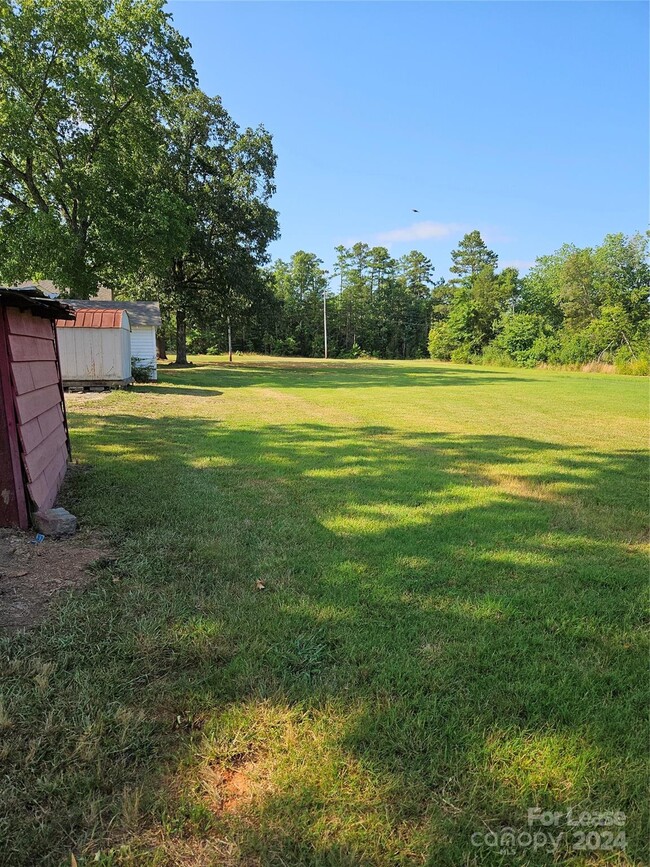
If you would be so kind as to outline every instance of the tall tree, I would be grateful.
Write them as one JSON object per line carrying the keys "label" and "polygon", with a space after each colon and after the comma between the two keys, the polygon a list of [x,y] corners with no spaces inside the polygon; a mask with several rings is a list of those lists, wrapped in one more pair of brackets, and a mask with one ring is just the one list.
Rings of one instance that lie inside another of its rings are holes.
{"label": "tall tree", "polygon": [[275,262],[272,270],[276,295],[282,304],[282,322],[279,331],[276,335],[278,351],[283,351],[288,354],[298,353],[307,356],[322,352],[323,342],[323,294],[327,288],[327,274],[322,266],[322,261],[314,254],[300,250],[293,254],[289,263],[279,260]]}
{"label": "tall tree", "polygon": [[650,240],[650,230],[627,237],[621,233],[607,235],[601,245],[594,249],[594,263],[599,295],[607,305],[618,305],[626,312],[632,323],[638,324],[647,319],[649,312],[648,300],[650,292],[650,264],[649,260]]}
{"label": "tall tree", "polygon": [[473,277],[487,267],[495,269],[498,263],[498,257],[496,253],[488,249],[478,230],[474,230],[463,237],[458,244],[458,248],[451,253],[453,263],[450,267],[450,271],[461,278],[466,276]]}
{"label": "tall tree", "polygon": [[559,293],[559,303],[564,315],[565,326],[570,330],[576,331],[586,326],[597,314],[601,299],[595,277],[595,266],[592,249],[586,248],[577,251],[571,254],[563,265],[560,276]]}
{"label": "tall tree", "polygon": [[538,257],[534,265],[522,280],[521,296],[518,305],[520,312],[539,314],[556,329],[562,324],[563,312],[559,302],[559,289],[562,278],[562,272],[565,262],[578,250],[573,244],[566,244],[553,254]]}
{"label": "tall tree", "polygon": [[157,260],[173,241],[175,226],[168,196],[150,171],[165,136],[159,118],[171,90],[191,84],[195,79],[187,43],[170,24],[162,0],[4,0],[0,7],[0,254],[3,280],[44,275],[84,298],[102,281],[111,284],[140,265],[144,259]]}
{"label": "tall tree", "polygon": [[372,290],[371,255],[369,245],[359,242],[348,249],[341,247],[336,248],[338,256],[335,273],[340,277],[340,291],[338,300],[344,325],[344,350],[350,350],[355,344],[362,345],[370,329]]}
{"label": "tall tree", "polygon": [[434,303],[445,280],[436,282],[433,277],[435,269],[430,259],[419,251],[413,250],[399,260],[400,273],[410,299],[410,307],[411,311],[409,319],[410,324],[412,349],[415,354],[424,354],[426,350],[428,332],[431,324]]}
{"label": "tall tree", "polygon": [[264,284],[258,269],[267,259],[267,246],[278,233],[277,214],[268,203],[275,189],[273,181],[276,160],[270,135],[261,127],[240,131],[217,97],[211,99],[198,89],[176,92],[168,118],[170,146],[162,161],[168,194],[180,203],[179,210],[183,213],[175,251],[160,281],[161,289],[176,316],[177,364],[187,363],[187,324],[190,317],[222,316],[232,321],[238,318]]}

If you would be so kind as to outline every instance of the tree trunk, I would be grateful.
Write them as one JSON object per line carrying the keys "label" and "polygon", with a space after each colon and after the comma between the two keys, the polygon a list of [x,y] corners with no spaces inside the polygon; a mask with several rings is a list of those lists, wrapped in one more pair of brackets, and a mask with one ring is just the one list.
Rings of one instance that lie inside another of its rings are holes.
{"label": "tree trunk", "polygon": [[233,359],[232,342],[232,337],[231,324],[230,315],[227,318],[228,342],[228,347],[229,361],[231,364]]}
{"label": "tree trunk", "polygon": [[183,308],[176,311],[176,364],[187,364],[187,350],[186,317],[186,312]]}
{"label": "tree trunk", "polygon": [[162,329],[156,334],[157,354],[158,359],[163,360],[167,360],[166,347],[166,337],[164,332]]}

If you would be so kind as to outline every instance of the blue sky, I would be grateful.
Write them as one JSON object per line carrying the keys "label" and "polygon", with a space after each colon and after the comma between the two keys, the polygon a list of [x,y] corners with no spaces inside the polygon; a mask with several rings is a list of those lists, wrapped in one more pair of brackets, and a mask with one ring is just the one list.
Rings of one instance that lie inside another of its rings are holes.
{"label": "blue sky", "polygon": [[282,236],[271,248],[272,257],[288,258],[297,248],[315,252],[330,266],[335,245],[359,240],[388,246],[394,256],[418,248],[431,258],[439,274],[446,275],[451,251],[464,232],[478,227],[503,264],[525,265],[569,240],[579,245],[595,245],[607,232],[632,232],[648,228],[648,5],[644,2],[232,2],[172,0],[167,4],[177,27],[190,40],[201,87],[211,95],[219,94],[231,115],[242,126],[263,124],[273,135],[278,161],[275,207],[279,210]]}

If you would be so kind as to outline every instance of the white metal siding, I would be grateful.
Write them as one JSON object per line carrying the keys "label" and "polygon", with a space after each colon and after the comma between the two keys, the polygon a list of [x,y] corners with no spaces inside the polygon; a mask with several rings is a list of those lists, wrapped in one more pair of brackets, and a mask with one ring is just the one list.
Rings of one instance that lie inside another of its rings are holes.
{"label": "white metal siding", "polygon": [[85,381],[116,381],[129,379],[131,375],[131,357],[130,334],[128,328],[73,328],[65,327],[57,329],[62,378],[64,382]]}
{"label": "white metal siding", "polygon": [[155,331],[155,327],[151,326],[133,326],[131,333],[131,356],[133,360],[138,359],[145,364],[152,366],[152,379],[156,381],[157,377],[156,363],[157,365],[157,353]]}
{"label": "white metal siding", "polygon": [[132,364],[131,366],[132,351],[131,347],[132,333],[130,330],[120,329],[121,337],[121,352],[122,368],[126,379],[132,377]]}

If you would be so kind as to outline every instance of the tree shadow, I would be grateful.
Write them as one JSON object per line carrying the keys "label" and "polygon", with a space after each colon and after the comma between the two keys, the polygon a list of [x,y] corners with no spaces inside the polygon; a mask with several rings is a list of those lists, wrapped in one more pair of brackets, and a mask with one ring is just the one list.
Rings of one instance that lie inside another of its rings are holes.
{"label": "tree shadow", "polygon": [[223,391],[213,387],[208,388],[186,384],[178,386],[165,384],[157,382],[153,383],[132,386],[130,390],[135,393],[144,394],[151,396],[166,395],[198,397],[217,397],[222,395]]}
{"label": "tree shadow", "polygon": [[[627,813],[631,858],[643,852],[645,659],[640,615],[648,565],[638,545],[645,535],[646,455],[632,450],[602,452],[506,435],[465,436],[314,424],[228,429],[212,419],[79,414],[71,418],[74,449],[93,460],[94,469],[67,488],[67,504],[83,521],[106,529],[119,546],[119,565],[41,632],[41,640],[62,669],[64,685],[41,699],[58,720],[75,690],[83,707],[48,744],[61,755],[56,780],[45,779],[43,790],[16,796],[8,829],[19,841],[23,799],[36,797],[40,825],[64,822],[87,853],[116,826],[121,842],[143,841],[121,818],[125,790],[167,784],[174,793],[163,805],[145,799],[149,828],[169,851],[183,839],[232,840],[242,863],[283,864],[430,864],[492,863],[470,843],[473,831],[525,824],[527,806],[620,810]],[[226,810],[227,777],[219,771],[243,755],[261,766],[250,795]],[[94,720],[103,734],[92,750],[72,748]],[[17,863],[47,863],[39,846],[13,853]],[[94,780],[69,797],[84,766]],[[14,659],[29,650],[29,635],[13,649]]]}
{"label": "tree shadow", "polygon": [[275,387],[285,384],[290,376],[291,388],[340,388],[393,386],[398,387],[477,386],[505,382],[535,381],[534,375],[520,376],[509,370],[499,371],[493,369],[467,368],[442,365],[433,367],[423,365],[403,363],[398,366],[379,362],[329,362],[316,364],[305,360],[290,361],[269,359],[268,363],[261,361],[213,362],[197,363],[196,367],[175,369],[166,366],[158,369],[162,381],[191,385],[199,376],[202,383],[209,382],[230,388],[260,385]]}

